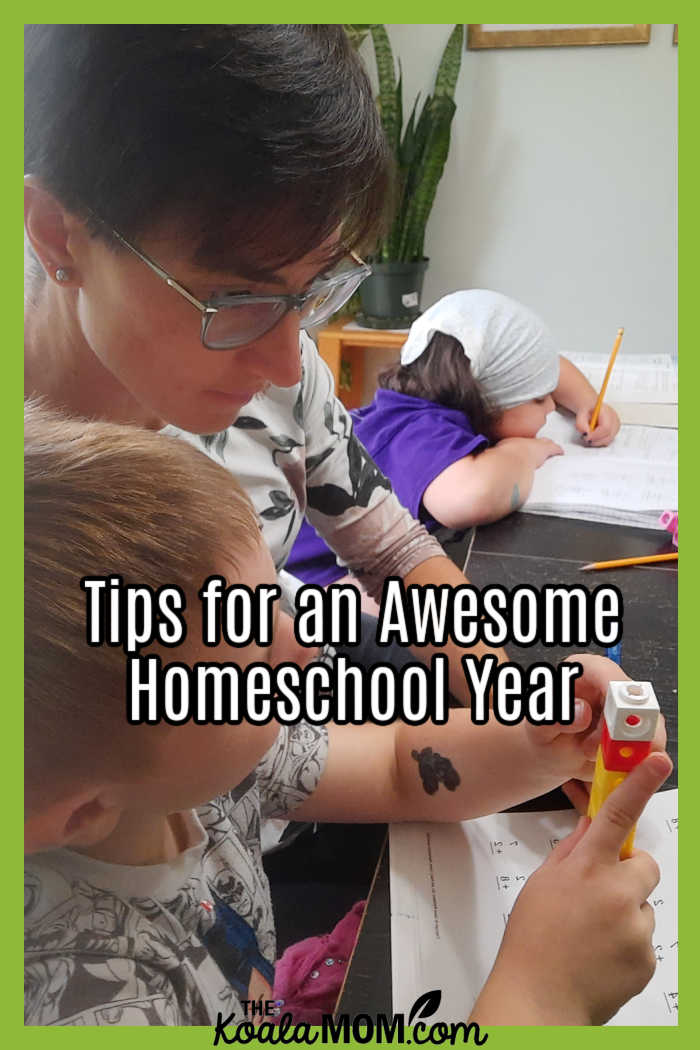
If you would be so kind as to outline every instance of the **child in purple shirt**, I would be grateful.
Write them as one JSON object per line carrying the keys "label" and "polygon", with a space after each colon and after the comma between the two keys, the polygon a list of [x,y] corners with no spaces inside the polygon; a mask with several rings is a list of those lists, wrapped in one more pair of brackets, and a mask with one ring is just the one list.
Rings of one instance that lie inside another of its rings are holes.
{"label": "child in purple shirt", "polygon": [[[356,435],[389,479],[401,503],[430,530],[463,528],[493,521],[519,508],[528,496],[536,469],[548,458],[563,451],[552,440],[535,437],[557,403],[576,413],[576,424],[589,445],[609,444],[619,429],[619,420],[612,407],[604,405],[595,431],[589,431],[589,420],[598,394],[573,364],[558,354],[553,338],[540,318],[524,306],[494,291],[473,290],[456,292],[441,299],[415,322],[402,349],[400,361],[378,376],[379,387],[371,404],[351,413]],[[316,531],[305,521],[287,563],[287,569],[305,582],[327,585],[347,575]]]}

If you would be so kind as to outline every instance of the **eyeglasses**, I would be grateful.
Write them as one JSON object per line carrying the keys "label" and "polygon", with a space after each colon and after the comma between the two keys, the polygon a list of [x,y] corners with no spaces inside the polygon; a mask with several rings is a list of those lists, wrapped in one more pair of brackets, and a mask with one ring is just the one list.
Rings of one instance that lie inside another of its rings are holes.
{"label": "eyeglasses", "polygon": [[314,281],[307,292],[299,294],[256,295],[245,293],[235,293],[219,296],[205,302],[199,300],[150,257],[130,243],[113,228],[112,235],[171,287],[201,312],[201,340],[204,347],[213,350],[233,349],[249,344],[268,332],[290,311],[297,310],[300,316],[300,326],[305,329],[324,323],[347,302],[360,285],[371,273],[371,267],[352,251],[348,254],[355,266],[348,268],[347,258],[327,275]]}

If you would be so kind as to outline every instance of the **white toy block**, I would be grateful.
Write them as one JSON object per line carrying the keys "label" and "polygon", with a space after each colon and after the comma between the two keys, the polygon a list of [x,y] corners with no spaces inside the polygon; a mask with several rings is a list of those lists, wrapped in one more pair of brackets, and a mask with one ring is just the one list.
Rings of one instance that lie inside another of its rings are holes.
{"label": "white toy block", "polygon": [[660,709],[651,682],[614,681],[609,683],[604,709],[604,715],[611,740],[624,740],[645,741],[652,740],[656,731]]}

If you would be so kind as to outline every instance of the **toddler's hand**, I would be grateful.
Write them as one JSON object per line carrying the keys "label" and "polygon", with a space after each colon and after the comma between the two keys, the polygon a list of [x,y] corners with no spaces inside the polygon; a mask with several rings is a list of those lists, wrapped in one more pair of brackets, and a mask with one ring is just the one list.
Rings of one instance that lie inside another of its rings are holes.
{"label": "toddler's hand", "polygon": [[[585,653],[571,656],[569,660],[581,663],[584,669],[584,675],[575,681],[575,696],[585,699],[593,705],[593,710],[598,712],[598,717],[593,716],[589,732],[581,738],[581,752],[583,757],[594,762],[602,731],[601,715],[608,685],[612,681],[630,681],[629,677],[616,663],[601,655]],[[591,776],[573,778],[562,784],[562,789],[579,813],[585,815],[588,807],[589,791],[588,782]],[[665,750],[667,739],[664,715],[659,715],[656,732],[651,745],[652,752]],[[588,765],[587,769],[590,773],[592,766]]]}
{"label": "toddler's hand", "polygon": [[543,778],[550,786],[553,778],[561,783],[574,779],[592,781],[594,769],[595,749],[585,746],[595,728],[599,711],[599,705],[592,705],[583,699],[577,698],[575,702],[575,718],[571,724],[534,725],[523,722],[528,739],[533,767],[541,772]]}
{"label": "toddler's hand", "polygon": [[[594,712],[590,731],[582,742],[584,756],[594,761],[602,730],[601,717],[609,683],[613,681],[630,681],[630,678],[620,666],[602,655],[590,653],[580,653],[569,656],[567,660],[580,663],[583,668],[583,675],[575,681],[575,695],[591,704]],[[651,749],[653,751],[664,751],[666,746],[665,718],[660,715]]]}
{"label": "toddler's hand", "polygon": [[534,755],[533,760],[538,762],[549,772],[562,777],[563,782],[573,778],[586,781],[592,780],[600,728],[599,724],[609,682],[616,680],[630,680],[617,664],[605,657],[596,654],[584,653],[570,656],[567,662],[576,662],[581,664],[584,673],[573,683],[576,700],[576,713],[574,722],[569,725],[532,726],[528,724],[526,729]]}
{"label": "toddler's hand", "polygon": [[[575,680],[576,714],[574,722],[569,725],[534,726],[527,723],[526,729],[533,752],[533,761],[540,763],[543,771],[562,776],[562,780],[592,781],[596,754],[602,730],[601,717],[609,683],[613,681],[630,681],[629,676],[615,663],[602,655],[583,653],[572,655],[567,661],[581,663],[583,675]],[[666,744],[665,719],[660,715],[651,751],[664,751]],[[567,785],[567,795],[578,810],[583,812],[585,788],[580,789],[573,785]]]}
{"label": "toddler's hand", "polygon": [[620,429],[620,418],[613,407],[603,402],[595,429],[591,431],[589,426],[594,406],[583,408],[577,413],[575,423],[576,427],[584,436],[584,443],[590,447],[599,447],[609,445]]}
{"label": "toddler's hand", "polygon": [[620,862],[619,853],[627,834],[641,814],[647,802],[673,769],[668,756],[653,755],[644,760],[608,798],[592,822],[582,817],[576,830],[558,845],[544,864],[531,876],[519,896],[509,920],[495,967],[470,1017],[478,1022],[509,1024],[603,1025],[630,998],[643,990],[654,972],[655,958],[652,946],[653,911],[646,899],[659,881],[659,867],[649,854],[635,850],[630,858]]}

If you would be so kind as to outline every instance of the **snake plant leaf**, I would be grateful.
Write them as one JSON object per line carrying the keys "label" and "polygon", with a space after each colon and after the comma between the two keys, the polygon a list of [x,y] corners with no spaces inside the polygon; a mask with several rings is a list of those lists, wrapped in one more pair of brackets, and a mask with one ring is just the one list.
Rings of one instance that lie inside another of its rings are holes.
{"label": "snake plant leaf", "polygon": [[416,99],[403,132],[402,79],[400,61],[398,80],[395,73],[394,59],[385,25],[380,24],[344,26],[352,40],[364,39],[368,29],[372,36],[379,84],[378,105],[386,138],[395,159],[397,183],[394,219],[389,232],[373,257],[379,261],[410,261],[423,258],[425,230],[449,151],[451,125],[455,110],[454,96],[460,70],[464,33],[463,24],[454,25],[438,65],[433,94],[427,97],[419,111],[420,94]]}
{"label": "snake plant leaf", "polygon": [[382,124],[388,144],[393,154],[397,152],[401,129],[396,101],[396,78],[393,54],[386,29],[384,25],[380,24],[371,26],[371,32],[374,46],[378,77],[379,92],[377,101]]}
{"label": "snake plant leaf", "polygon": [[406,144],[407,184],[408,191],[413,192],[416,182],[419,177],[419,170],[425,151],[431,124],[431,96],[427,96],[417,122],[412,142]]}
{"label": "snake plant leaf", "polygon": [[420,92],[414,102],[413,107],[405,128],[399,148],[398,161],[400,167],[406,167],[412,154],[415,131],[415,120],[416,112],[420,98]]}
{"label": "snake plant leaf", "polygon": [[415,193],[421,174],[431,121],[431,99],[429,95],[425,100],[414,131],[412,141],[406,143],[405,152],[405,164],[402,202],[401,231],[401,237],[405,228],[406,210]]}
{"label": "snake plant leaf", "polygon": [[450,98],[454,98],[457,80],[460,71],[463,42],[463,24],[457,24],[454,28],[443,53],[436,76],[434,91],[434,96],[446,95]]}
{"label": "snake plant leaf", "polygon": [[404,222],[404,227],[398,255],[400,260],[407,261],[422,257],[425,228],[434,202],[438,184],[442,176],[449,149],[451,124],[456,108],[454,101],[447,96],[443,95],[431,100],[430,109],[431,119],[423,153]]}
{"label": "snake plant leaf", "polygon": [[[402,233],[402,217],[405,213],[406,205],[406,186],[413,161],[415,146],[414,126],[416,110],[420,95],[416,99],[398,148],[396,159],[396,185],[395,194],[394,217],[389,233],[381,246],[379,254],[383,261],[396,260],[399,245]],[[401,98],[401,78],[397,90],[397,99]]]}
{"label": "snake plant leaf", "polygon": [[[463,43],[463,27],[460,23],[453,29],[442,56],[437,72],[433,97],[427,99],[420,117],[416,137],[420,144],[420,155],[414,162],[413,178],[406,184],[406,194],[410,199],[403,218],[402,236],[398,249],[399,259],[406,261],[423,258],[425,228],[434,202],[438,184],[442,176],[450,145],[450,129],[455,110],[453,99],[461,64],[461,55]],[[453,105],[448,105],[442,100],[447,100]]]}
{"label": "snake plant leaf", "polygon": [[344,29],[354,49],[358,51],[373,26],[370,24],[343,24]]}
{"label": "snake plant leaf", "polygon": [[416,124],[413,123],[420,96],[418,96],[399,150],[399,190],[394,219],[387,241],[382,246],[382,258],[391,261],[407,261],[402,251],[402,245],[405,239],[408,209],[417,189],[417,185],[422,175],[424,154],[431,120],[430,95],[425,101]]}
{"label": "snake plant leaf", "polygon": [[401,62],[398,58],[398,76],[396,85],[395,100],[397,128],[397,153],[400,148],[401,129],[403,126],[403,83]]}

